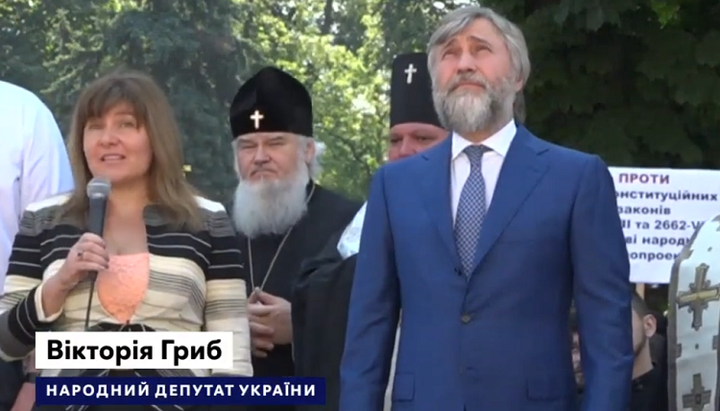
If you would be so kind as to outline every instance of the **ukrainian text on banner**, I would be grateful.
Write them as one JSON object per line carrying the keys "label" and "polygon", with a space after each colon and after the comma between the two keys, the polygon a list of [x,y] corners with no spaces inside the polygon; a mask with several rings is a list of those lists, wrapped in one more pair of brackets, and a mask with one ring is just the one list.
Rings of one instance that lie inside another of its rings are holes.
{"label": "ukrainian text on banner", "polygon": [[611,167],[610,171],[614,179],[617,196],[618,209],[622,222],[631,263],[631,281],[641,283],[668,283],[674,259],[679,253],[697,228],[704,222],[720,213],[720,171]]}
{"label": "ukrainian text on banner", "polygon": [[324,405],[326,400],[325,381],[321,378],[256,378],[234,377],[168,377],[164,378],[86,377],[37,377],[36,382],[36,404],[40,406],[47,405],[79,406],[84,405],[152,405],[158,406],[169,405],[187,406],[198,405]]}

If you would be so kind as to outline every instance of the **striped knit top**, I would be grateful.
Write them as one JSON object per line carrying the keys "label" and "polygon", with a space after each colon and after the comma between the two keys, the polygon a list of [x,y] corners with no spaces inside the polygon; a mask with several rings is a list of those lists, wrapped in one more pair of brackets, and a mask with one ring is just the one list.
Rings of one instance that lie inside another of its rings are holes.
{"label": "striped knit top", "polygon": [[[158,207],[148,206],[143,213],[146,225],[150,272],[146,291],[133,316],[131,323],[149,327],[157,331],[232,331],[234,335],[234,368],[230,370],[158,370],[162,376],[204,376],[215,374],[252,375],[249,324],[247,310],[245,275],[234,229],[222,204],[199,197],[195,197],[204,215],[204,229],[198,232],[172,229]],[[4,293],[0,299],[0,357],[6,360],[24,359],[34,348],[36,331],[84,331],[90,286],[90,280],[83,281],[69,294],[61,311],[48,318],[43,312],[40,293],[44,281],[57,273],[64,262],[69,250],[85,231],[60,218],[63,204],[70,198],[67,193],[32,204],[26,209],[14,242],[4,287]],[[89,324],[118,324],[118,320],[104,310],[95,290]],[[43,376],[68,375],[63,370],[43,370]]]}

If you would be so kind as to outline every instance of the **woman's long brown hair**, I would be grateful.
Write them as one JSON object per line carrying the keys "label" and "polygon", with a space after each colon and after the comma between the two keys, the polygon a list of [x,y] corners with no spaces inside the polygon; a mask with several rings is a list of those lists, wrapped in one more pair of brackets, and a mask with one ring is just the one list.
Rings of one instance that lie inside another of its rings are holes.
{"label": "woman's long brown hair", "polygon": [[85,222],[85,217],[88,207],[88,202],[85,191],[89,181],[94,177],[90,171],[83,149],[84,130],[89,120],[101,117],[119,104],[127,104],[132,108],[139,127],[143,127],[148,136],[153,154],[151,164],[147,174],[150,201],[161,209],[164,215],[175,228],[185,227],[193,231],[202,230],[203,218],[195,196],[197,192],[185,179],[183,171],[184,161],[179,128],[168,100],[164,93],[154,80],[145,74],[133,71],[119,71],[99,78],[83,90],[75,106],[68,143],[69,154],[75,183],[75,189],[66,205],[64,215],[77,222]]}

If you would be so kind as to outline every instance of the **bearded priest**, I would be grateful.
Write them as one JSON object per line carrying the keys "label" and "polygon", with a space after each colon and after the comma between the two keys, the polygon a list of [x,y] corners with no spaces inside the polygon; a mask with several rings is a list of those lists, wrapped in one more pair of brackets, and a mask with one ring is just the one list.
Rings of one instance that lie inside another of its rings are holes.
{"label": "bearded priest", "polygon": [[[314,181],[319,169],[316,143],[313,138],[313,115],[311,98],[306,88],[290,74],[273,67],[265,67],[240,87],[231,105],[230,118],[235,156],[235,167],[239,181],[232,206],[233,218],[249,276],[246,280],[248,296],[253,353],[253,368],[257,377],[294,376],[294,364],[292,352],[291,294],[292,288],[298,277],[302,261],[319,253],[331,235],[347,225],[361,206],[322,187]],[[261,406],[248,409],[284,411],[295,410],[293,406]]]}

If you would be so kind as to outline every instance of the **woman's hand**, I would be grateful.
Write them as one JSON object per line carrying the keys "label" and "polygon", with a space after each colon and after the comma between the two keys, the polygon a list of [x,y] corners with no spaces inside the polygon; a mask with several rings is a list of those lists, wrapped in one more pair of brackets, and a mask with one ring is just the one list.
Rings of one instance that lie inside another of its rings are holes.
{"label": "woman's hand", "polygon": [[99,272],[108,268],[109,257],[103,240],[97,235],[86,232],[70,250],[62,266],[56,275],[52,276],[43,283],[41,294],[42,311],[45,318],[53,317],[60,312],[69,293],[92,271]]}
{"label": "woman's hand", "polygon": [[105,247],[104,240],[95,234],[85,232],[70,250],[64,263],[57,275],[66,290],[71,290],[91,272],[99,272],[108,269],[109,257]]}

